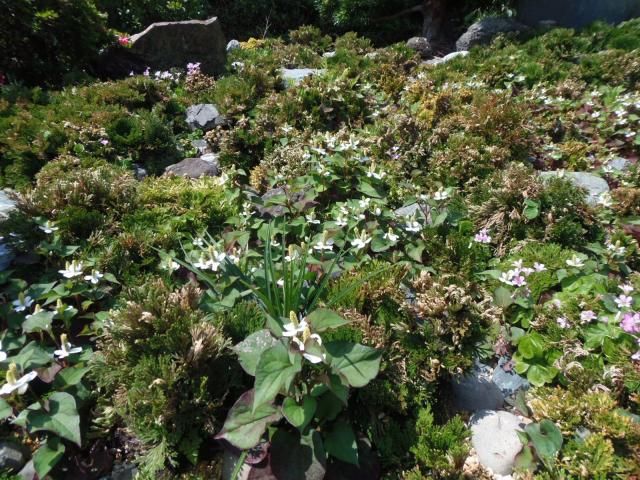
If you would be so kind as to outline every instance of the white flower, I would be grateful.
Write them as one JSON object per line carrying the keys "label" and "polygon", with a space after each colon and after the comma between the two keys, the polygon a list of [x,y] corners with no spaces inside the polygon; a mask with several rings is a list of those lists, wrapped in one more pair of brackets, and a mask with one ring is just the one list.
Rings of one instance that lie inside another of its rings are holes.
{"label": "white flower", "polygon": [[6,360],[8,356],[7,353],[2,350],[2,343],[0,340],[0,362],[2,362]]}
{"label": "white flower", "polygon": [[393,243],[395,243],[399,238],[399,236],[395,234],[391,228],[392,227],[389,227],[388,232],[383,235],[383,238]]}
{"label": "white flower", "polygon": [[598,318],[594,311],[588,310],[585,311],[582,311],[580,315],[580,319],[582,323],[588,323]]}
{"label": "white flower", "polygon": [[359,199],[359,204],[360,208],[365,209],[369,208],[371,201],[371,199],[367,197],[360,200]]}
{"label": "white flower", "polygon": [[2,396],[10,394],[17,390],[18,394],[21,395],[25,393],[28,387],[28,383],[34,379],[37,375],[37,373],[32,371],[18,378],[17,368],[15,363],[11,363],[6,374],[6,379],[7,383],[0,388],[0,396]]}
{"label": "white flower", "polygon": [[537,272],[542,272],[547,270],[545,265],[537,262],[535,262],[533,266],[534,270]]}
{"label": "white flower", "polygon": [[512,261],[512,266],[519,270],[523,268],[523,261],[524,260],[520,259],[513,262]]}
{"label": "white flower", "polygon": [[160,268],[164,270],[174,271],[180,268],[180,265],[176,262],[175,261],[168,258],[167,259],[162,261],[160,265]]}
{"label": "white flower", "polygon": [[311,213],[305,216],[305,220],[306,219],[308,223],[313,224],[319,224],[321,223],[320,220],[316,219],[315,214],[315,212],[311,212]]}
{"label": "white flower", "polygon": [[283,325],[284,330],[283,332],[283,336],[288,337],[294,337],[301,333],[303,333],[306,328],[308,328],[308,324],[306,320],[297,321],[299,319],[292,317],[290,313],[290,323]]}
{"label": "white flower", "polygon": [[18,299],[13,301],[12,303],[15,312],[22,312],[28,308],[32,305],[34,301],[30,296],[26,296],[21,292]]}
{"label": "white flower", "polygon": [[100,279],[103,278],[104,275],[98,271],[94,269],[91,273],[92,274],[84,276],[84,280],[88,281],[95,285],[99,283]]}
{"label": "white flower", "polygon": [[64,333],[60,335],[61,344],[61,348],[54,351],[54,357],[61,359],[65,358],[72,354],[80,353],[82,351],[82,347],[73,347],[71,343],[68,340],[67,335]]}
{"label": "white flower", "polygon": [[65,262],[65,269],[58,271],[62,276],[66,278],[73,278],[82,274],[83,272],[83,265],[81,261],[76,262],[74,259],[72,262]]}
{"label": "white flower", "polygon": [[563,329],[566,329],[570,327],[570,325],[568,321],[565,317],[558,317],[556,320],[557,324]]}
{"label": "white flower", "polygon": [[422,229],[422,225],[418,222],[416,220],[415,215],[406,220],[405,227],[404,227],[406,231],[415,233],[416,232],[420,232]]}
{"label": "white flower", "polygon": [[50,221],[46,221],[44,224],[39,226],[38,228],[45,232],[45,233],[50,234],[58,230],[58,227],[55,227]]}
{"label": "white flower", "polygon": [[449,197],[449,193],[441,188],[434,194],[434,199],[438,201],[441,201],[446,199]]}
{"label": "white flower", "polygon": [[277,286],[282,287],[284,287],[284,279],[281,278],[276,281]]}
{"label": "white flower", "polygon": [[617,297],[614,300],[618,307],[619,308],[631,308],[632,302],[633,302],[633,298],[627,295],[622,294]]}
{"label": "white flower", "polygon": [[195,246],[202,247],[204,244],[204,239],[200,237],[197,237],[193,239],[192,244]]}
{"label": "white flower", "polygon": [[358,251],[365,248],[371,242],[371,238],[364,229],[358,236],[358,231],[356,228],[356,233],[357,237],[351,241],[352,246]]}
{"label": "white flower", "polygon": [[335,221],[336,225],[342,227],[349,225],[347,220],[344,216],[340,215]]}
{"label": "white flower", "polygon": [[577,268],[581,268],[585,265],[584,264],[583,260],[576,255],[574,254],[572,258],[566,261],[566,265]]}
{"label": "white flower", "polygon": [[624,294],[628,295],[635,289],[629,284],[622,284],[624,285],[619,285],[618,288],[623,291]]}
{"label": "white flower", "polygon": [[328,250],[326,251],[331,251],[333,250],[334,240],[329,238],[328,237],[328,232],[324,231],[320,240],[315,244],[313,248],[314,250],[323,251]]}
{"label": "white flower", "polygon": [[606,208],[610,208],[613,204],[613,200],[611,194],[608,192],[604,192],[599,195],[597,202],[600,205]]}
{"label": "white flower", "polygon": [[317,173],[322,176],[328,177],[331,176],[331,172],[322,164],[319,164],[317,168]]}

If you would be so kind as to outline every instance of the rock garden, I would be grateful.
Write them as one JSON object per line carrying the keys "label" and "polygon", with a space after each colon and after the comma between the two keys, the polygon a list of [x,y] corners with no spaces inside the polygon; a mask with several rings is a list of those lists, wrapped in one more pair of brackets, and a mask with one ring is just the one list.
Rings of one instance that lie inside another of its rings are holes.
{"label": "rock garden", "polygon": [[[127,2],[86,2],[34,11],[22,0],[12,5],[13,14],[34,17],[28,30],[0,34],[12,57],[0,62],[0,392],[0,479],[366,480],[479,479],[640,479],[640,20],[589,23],[577,29],[516,19],[503,1],[497,17],[467,8],[454,37],[404,34],[403,42],[373,37],[358,22],[341,32],[336,19],[305,26],[278,24],[283,33],[224,38],[237,22],[187,11],[161,10],[163,22],[140,25],[145,18]],[[44,55],[59,19],[86,24],[85,43],[69,35],[72,53]],[[8,38],[34,41],[33,59],[23,59]],[[318,2],[318,20],[354,2]],[[89,28],[106,20],[119,20],[120,29]],[[101,46],[90,62],[81,53],[93,43]]]}

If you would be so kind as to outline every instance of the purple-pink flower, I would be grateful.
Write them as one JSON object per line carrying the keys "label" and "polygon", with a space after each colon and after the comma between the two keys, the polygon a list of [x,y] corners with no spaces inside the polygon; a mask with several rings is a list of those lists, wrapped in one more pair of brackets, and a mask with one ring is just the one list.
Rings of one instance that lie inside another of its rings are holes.
{"label": "purple-pink flower", "polygon": [[620,324],[621,328],[626,332],[632,334],[636,333],[640,333],[640,313],[630,312],[625,314]]}
{"label": "purple-pink flower", "polygon": [[492,236],[488,235],[488,231],[486,228],[482,228],[474,237],[474,241],[478,243],[487,244],[491,243],[491,237]]}
{"label": "purple-pink flower", "polygon": [[632,302],[633,302],[633,298],[627,295],[622,294],[617,297],[614,300],[618,308],[631,308]]}

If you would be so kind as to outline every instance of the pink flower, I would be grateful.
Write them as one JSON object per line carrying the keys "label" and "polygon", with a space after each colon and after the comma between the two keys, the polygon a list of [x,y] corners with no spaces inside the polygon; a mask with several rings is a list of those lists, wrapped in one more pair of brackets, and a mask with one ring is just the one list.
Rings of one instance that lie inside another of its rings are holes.
{"label": "pink flower", "polygon": [[631,356],[631,359],[635,361],[640,361],[640,350]]}
{"label": "pink flower", "polygon": [[583,311],[580,315],[580,319],[582,323],[588,323],[598,318],[594,311],[588,310],[587,311]]}
{"label": "pink flower", "polygon": [[130,42],[130,38],[126,36],[121,36],[119,34],[117,38],[119,45],[124,47],[129,46]]}
{"label": "pink flower", "polygon": [[535,262],[533,266],[534,270],[537,272],[541,272],[546,270],[546,266],[543,264],[536,262]]}
{"label": "pink flower", "polygon": [[524,276],[520,275],[516,275],[512,280],[512,285],[520,287],[526,285],[526,281]]}
{"label": "pink flower", "polygon": [[570,326],[570,325],[568,321],[565,317],[558,317],[556,321],[560,328],[565,329],[569,328]]}
{"label": "pink flower", "polygon": [[619,308],[630,308],[633,301],[633,298],[627,295],[622,294],[617,297],[614,300],[618,307]]}
{"label": "pink flower", "polygon": [[482,228],[474,237],[474,241],[478,243],[480,243],[487,244],[491,242],[491,237],[492,236],[488,235],[488,231],[486,228]]}
{"label": "pink flower", "polygon": [[621,328],[627,333],[633,334],[636,333],[640,333],[640,313],[635,313],[629,312],[624,315],[623,319],[620,323]]}

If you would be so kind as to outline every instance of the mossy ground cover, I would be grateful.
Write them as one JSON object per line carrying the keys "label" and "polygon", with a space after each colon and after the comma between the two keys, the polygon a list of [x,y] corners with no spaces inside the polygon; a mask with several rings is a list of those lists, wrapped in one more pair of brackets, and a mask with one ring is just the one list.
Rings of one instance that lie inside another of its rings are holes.
{"label": "mossy ground cover", "polygon": [[[0,227],[16,259],[1,276],[2,369],[8,373],[0,408],[2,434],[29,445],[40,476],[96,478],[82,469],[87,461],[118,451],[118,461],[138,461],[142,478],[218,478],[228,443],[251,450],[255,462],[269,460],[273,472],[300,471],[300,463],[280,451],[313,456],[308,465],[334,478],[358,460],[368,478],[483,478],[465,462],[470,450],[467,414],[451,408],[450,379],[470,370],[478,359],[490,365],[502,358],[532,385],[518,400],[517,409],[532,420],[517,469],[522,478],[631,478],[640,474],[640,295],[638,235],[640,124],[640,22],[634,21],[615,27],[595,25],[581,33],[557,28],[520,43],[501,37],[490,46],[437,66],[425,65],[401,44],[375,50],[369,41],[352,34],[333,39],[308,26],[282,39],[250,40],[230,54],[227,74],[214,79],[196,71],[158,78],[143,75],[51,91],[0,86],[0,183],[17,191],[18,208]],[[220,157],[222,176],[195,180],[160,176],[166,166],[196,153],[191,141],[203,137]],[[606,179],[612,189],[592,202],[565,176],[544,180],[538,174],[543,170],[590,171]],[[185,108],[198,102],[214,102],[229,121],[207,132],[191,131],[185,123]],[[286,87],[280,77],[280,68],[317,67],[325,72]],[[144,181],[135,179],[134,163],[151,173]],[[542,445],[540,430],[562,441]]]}

